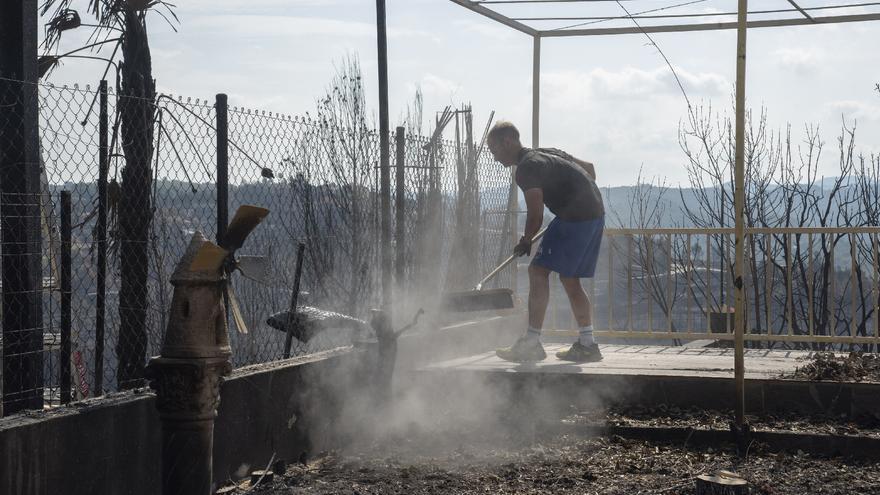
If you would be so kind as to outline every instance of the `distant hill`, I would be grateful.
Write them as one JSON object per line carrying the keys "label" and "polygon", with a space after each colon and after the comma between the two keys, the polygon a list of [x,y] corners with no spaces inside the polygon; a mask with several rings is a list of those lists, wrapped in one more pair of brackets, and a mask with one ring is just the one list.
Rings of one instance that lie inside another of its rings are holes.
{"label": "distant hill", "polygon": [[[606,226],[611,227],[631,227],[630,218],[633,196],[647,193],[647,186],[629,186],[601,187],[606,211]],[[692,223],[685,213],[685,205],[697,206],[697,190],[689,188],[668,187],[661,201],[665,210],[665,215],[659,227],[665,228],[682,227],[693,227]],[[818,180],[816,186],[818,194],[820,188],[823,193],[827,193],[834,187],[837,177],[825,177]],[[856,187],[856,177],[851,176],[844,179],[843,188]],[[731,228],[733,205],[726,205],[725,209],[730,215],[730,222],[725,225]],[[852,203],[850,212],[855,216],[859,205]],[[520,209],[525,211],[525,205],[521,198]],[[551,213],[545,210],[545,217],[552,217]],[[718,193],[710,190],[708,194],[712,196]],[[524,223],[524,217],[519,220]],[[730,188],[729,183],[724,186]],[[771,189],[771,195],[775,189]]]}

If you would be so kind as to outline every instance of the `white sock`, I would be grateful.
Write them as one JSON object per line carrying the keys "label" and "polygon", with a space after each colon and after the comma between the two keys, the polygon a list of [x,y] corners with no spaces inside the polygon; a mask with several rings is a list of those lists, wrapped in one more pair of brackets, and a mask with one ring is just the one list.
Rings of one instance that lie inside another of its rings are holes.
{"label": "white sock", "polygon": [[537,329],[533,327],[529,326],[525,335],[525,337],[528,341],[539,342],[540,344],[541,329]]}
{"label": "white sock", "polygon": [[579,327],[579,341],[582,345],[587,346],[595,345],[596,343],[593,336],[593,327],[594,326],[590,325]]}

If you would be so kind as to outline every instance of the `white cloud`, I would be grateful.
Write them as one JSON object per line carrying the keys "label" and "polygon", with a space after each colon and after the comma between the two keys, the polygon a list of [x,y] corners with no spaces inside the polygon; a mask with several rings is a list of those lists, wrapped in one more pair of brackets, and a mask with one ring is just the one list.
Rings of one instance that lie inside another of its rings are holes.
{"label": "white cloud", "polygon": [[832,118],[842,118],[849,122],[855,121],[858,122],[864,122],[868,121],[875,122],[880,122],[880,105],[875,105],[864,101],[852,100],[838,100],[827,103],[825,106],[830,113]]}
{"label": "white cloud", "polygon": [[[681,93],[673,74],[667,67],[661,67],[648,71],[631,67],[627,67],[616,71],[599,68],[594,69],[589,72],[559,72],[543,75],[545,87],[555,100],[568,101],[582,101],[586,98],[632,99],[651,99],[660,94],[672,94]],[[676,72],[688,95],[715,96],[726,94],[730,89],[730,84],[723,75],[712,73],[692,73],[677,67]]]}
{"label": "white cloud", "polygon": [[816,72],[820,68],[821,56],[817,51],[800,48],[781,48],[773,51],[773,56],[776,57],[777,64],[784,69],[789,70],[801,75],[805,75]]}
{"label": "white cloud", "polygon": [[[677,144],[678,121],[686,116],[687,107],[675,77],[667,66],[658,66],[648,70],[632,67],[610,69],[601,67],[585,72],[555,72],[543,75],[542,145],[557,146],[595,162],[602,169],[602,184],[624,184],[632,182],[643,165],[652,173],[676,179],[681,176],[681,154]],[[728,97],[733,88],[726,76],[713,72],[692,72],[676,66],[676,72],[692,104]]]}
{"label": "white cloud", "polygon": [[[209,15],[193,19],[186,28],[195,30],[202,29],[226,37],[261,38],[290,38],[312,36],[354,37],[365,37],[376,38],[376,27],[374,23],[339,20],[326,18],[274,15],[239,15]],[[436,38],[426,31],[388,27],[388,38],[415,37]]]}
{"label": "white cloud", "polygon": [[240,12],[246,10],[252,12],[266,10],[301,8],[323,8],[335,6],[344,3],[340,0],[225,0],[218,2],[215,0],[185,0],[187,1],[177,3],[179,11],[208,12]]}
{"label": "white cloud", "polygon": [[425,95],[434,96],[441,98],[452,97],[461,89],[461,85],[451,80],[443,78],[434,74],[428,73],[421,79],[420,86]]}
{"label": "white cloud", "polygon": [[515,31],[509,28],[501,26],[495,22],[478,21],[467,19],[456,19],[452,24],[456,27],[466,31],[499,41],[508,40],[515,34]]}

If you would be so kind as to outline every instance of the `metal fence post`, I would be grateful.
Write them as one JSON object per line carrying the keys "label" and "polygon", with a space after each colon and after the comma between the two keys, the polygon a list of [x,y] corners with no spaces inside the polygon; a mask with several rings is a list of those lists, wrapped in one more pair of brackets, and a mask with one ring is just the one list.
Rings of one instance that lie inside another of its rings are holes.
{"label": "metal fence post", "polygon": [[99,87],[99,142],[98,215],[96,229],[97,240],[96,267],[96,293],[95,348],[95,380],[94,393],[98,396],[103,395],[103,363],[106,311],[107,237],[107,186],[109,167],[107,80],[101,80]]}
{"label": "metal fence post", "polygon": [[395,204],[396,208],[395,241],[396,250],[395,271],[396,283],[399,289],[403,287],[405,274],[405,256],[406,250],[405,227],[405,160],[406,132],[404,127],[398,126],[396,129],[396,175]]}
{"label": "metal fence post", "polygon": [[217,232],[216,239],[218,244],[222,246],[228,223],[228,190],[229,186],[228,177],[228,101],[227,94],[216,94],[215,110],[216,114],[216,130],[217,174],[216,181],[217,203]]}
{"label": "metal fence post", "polygon": [[62,404],[68,404],[71,399],[71,331],[72,322],[71,303],[71,280],[72,274],[71,270],[72,228],[71,192],[62,190],[60,203],[61,227],[61,266],[60,273],[61,307],[61,337],[59,361],[60,365],[60,398]]}
{"label": "metal fence post", "polygon": [[381,280],[383,299],[383,306],[388,307],[391,302],[391,279],[392,275],[391,238],[390,158],[389,141],[388,78],[387,59],[386,13],[385,0],[376,0],[379,89],[380,151],[380,186],[381,240],[380,248],[381,256]]}
{"label": "metal fence post", "polygon": [[298,296],[300,291],[300,287],[305,247],[305,243],[301,242],[298,245],[294,283],[289,310],[286,328],[286,333],[283,358],[286,359],[290,357],[292,341],[292,334],[294,325],[298,324],[296,313],[296,309],[298,304]]}
{"label": "metal fence post", "polygon": [[3,383],[2,388],[3,414],[8,415],[27,409],[43,409],[43,350],[42,275],[40,204],[39,110],[37,88],[37,64],[38,6],[36,0],[23,0],[18,2],[3,2],[0,7],[0,72],[6,79],[0,79],[0,105],[4,116],[0,121],[0,136],[7,138],[0,153],[0,208],[3,247],[0,259],[0,275],[2,282]]}

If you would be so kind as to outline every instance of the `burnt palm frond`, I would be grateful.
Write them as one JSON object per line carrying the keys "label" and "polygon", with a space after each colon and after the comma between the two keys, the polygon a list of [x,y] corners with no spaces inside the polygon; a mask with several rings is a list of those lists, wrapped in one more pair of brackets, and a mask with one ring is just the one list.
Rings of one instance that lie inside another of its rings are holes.
{"label": "burnt palm frond", "polygon": [[41,79],[45,76],[49,74],[53,70],[60,65],[60,57],[56,56],[48,55],[38,56],[37,64],[38,70],[38,78]]}
{"label": "burnt palm frond", "polygon": [[84,24],[78,11],[72,8],[73,0],[46,0],[41,7],[40,14],[45,15],[52,11],[51,20],[45,25],[45,37],[43,45],[47,50],[51,50],[58,46],[63,32],[81,27],[90,27],[94,29],[86,43],[94,43],[109,35],[109,31],[124,31],[126,22],[125,12],[134,12],[142,23],[146,12],[154,12],[164,19],[176,33],[179,19],[174,10],[175,5],[163,0],[89,0],[87,7],[87,12],[96,19],[97,24]]}
{"label": "burnt palm frond", "polygon": [[61,9],[50,21],[46,26],[47,35],[50,32],[59,34],[65,31],[79,27],[82,23],[79,15],[77,11],[72,9]]}
{"label": "burnt palm frond", "polygon": [[[79,12],[71,8],[74,0],[46,0],[42,5],[40,12],[41,17],[52,11],[51,20],[45,25],[45,37],[43,45],[46,49],[53,49],[59,44],[62,33],[83,26]],[[89,0],[87,11],[99,21],[97,26],[93,25],[97,30],[113,26],[118,27],[118,25],[106,22],[108,20],[102,14],[102,6],[106,3],[116,3],[109,0]]]}

